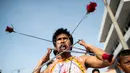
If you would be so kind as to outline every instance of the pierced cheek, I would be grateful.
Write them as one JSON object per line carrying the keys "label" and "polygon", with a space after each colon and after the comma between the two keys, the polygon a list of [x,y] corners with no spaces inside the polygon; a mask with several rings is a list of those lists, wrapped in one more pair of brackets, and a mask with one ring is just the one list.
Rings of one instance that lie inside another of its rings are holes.
{"label": "pierced cheek", "polygon": [[71,45],[69,42],[68,46],[72,46],[74,44]]}
{"label": "pierced cheek", "polygon": [[70,41],[66,41],[67,44],[70,44]]}

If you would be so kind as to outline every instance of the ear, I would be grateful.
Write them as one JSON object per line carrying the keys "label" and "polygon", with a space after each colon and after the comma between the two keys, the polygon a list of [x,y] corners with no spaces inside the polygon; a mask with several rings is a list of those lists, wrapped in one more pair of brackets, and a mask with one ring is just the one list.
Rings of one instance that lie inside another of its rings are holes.
{"label": "ear", "polygon": [[118,63],[117,66],[121,71],[122,69],[120,63]]}

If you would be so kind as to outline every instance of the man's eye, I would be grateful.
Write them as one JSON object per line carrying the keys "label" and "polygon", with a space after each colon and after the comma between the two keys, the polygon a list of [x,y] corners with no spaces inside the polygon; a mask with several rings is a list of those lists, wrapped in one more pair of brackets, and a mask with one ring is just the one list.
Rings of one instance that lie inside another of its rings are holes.
{"label": "man's eye", "polygon": [[128,61],[123,64],[130,64],[130,61]]}
{"label": "man's eye", "polygon": [[58,38],[57,41],[62,39],[60,38]]}
{"label": "man's eye", "polygon": [[67,40],[69,38],[64,38],[62,39]]}

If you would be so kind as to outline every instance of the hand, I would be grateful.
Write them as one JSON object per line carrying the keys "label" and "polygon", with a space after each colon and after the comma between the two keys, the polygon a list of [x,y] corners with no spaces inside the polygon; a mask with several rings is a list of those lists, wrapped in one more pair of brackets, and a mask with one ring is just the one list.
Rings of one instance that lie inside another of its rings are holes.
{"label": "hand", "polygon": [[47,52],[42,58],[39,62],[39,64],[43,64],[45,62],[49,60],[51,52],[52,52],[51,48],[48,48]]}
{"label": "hand", "polygon": [[52,51],[51,48],[48,48],[47,53],[49,56]]}
{"label": "hand", "polygon": [[84,46],[86,43],[84,40],[79,40],[78,44],[79,42],[79,44]]}
{"label": "hand", "polygon": [[79,42],[78,43],[86,48],[86,52],[88,52],[89,51],[88,46],[88,44],[83,40],[79,40]]}
{"label": "hand", "polygon": [[[50,58],[50,53],[52,52],[51,48],[48,48],[47,53],[42,58],[42,59],[39,60],[37,67],[33,70],[36,71],[36,72],[33,73],[40,73],[41,68],[39,67],[42,66],[45,62],[47,62],[49,59]],[[38,69],[38,70],[37,69]],[[36,70],[37,70],[37,71]]]}

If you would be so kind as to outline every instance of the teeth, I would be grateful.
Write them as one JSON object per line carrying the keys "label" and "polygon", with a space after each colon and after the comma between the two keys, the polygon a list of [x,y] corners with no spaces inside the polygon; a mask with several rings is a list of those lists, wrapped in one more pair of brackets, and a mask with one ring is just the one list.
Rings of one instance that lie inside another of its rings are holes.
{"label": "teeth", "polygon": [[61,49],[66,49],[66,46],[65,45],[61,45],[60,48]]}
{"label": "teeth", "polygon": [[61,47],[61,49],[65,49],[65,47]]}

